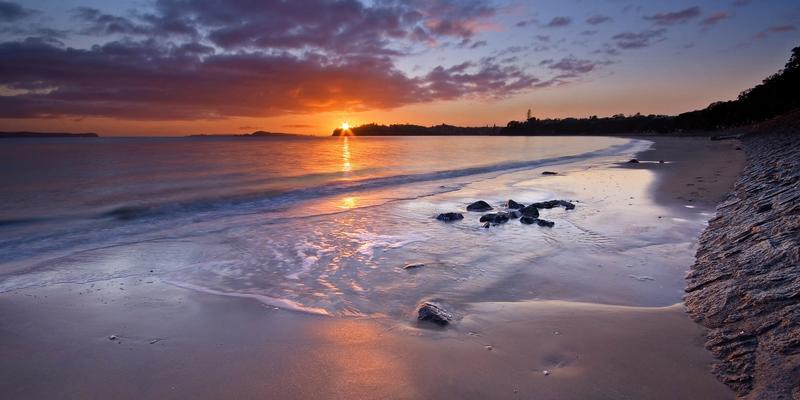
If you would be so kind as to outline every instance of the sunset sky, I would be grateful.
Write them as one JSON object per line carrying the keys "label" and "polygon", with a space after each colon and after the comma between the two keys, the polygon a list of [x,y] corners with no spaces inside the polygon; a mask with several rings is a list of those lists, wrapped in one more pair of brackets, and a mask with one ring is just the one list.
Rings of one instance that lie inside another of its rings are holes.
{"label": "sunset sky", "polygon": [[383,0],[367,1],[147,0],[0,0],[0,130],[96,132],[109,135],[180,135],[194,133],[242,133],[258,130],[328,135],[338,124],[389,123],[488,125],[523,119],[529,107],[538,118],[643,113],[673,114],[699,108],[717,100],[730,99],[783,66],[792,48],[800,44],[800,3],[796,0],[691,0],[687,1],[567,0],[527,1]]}

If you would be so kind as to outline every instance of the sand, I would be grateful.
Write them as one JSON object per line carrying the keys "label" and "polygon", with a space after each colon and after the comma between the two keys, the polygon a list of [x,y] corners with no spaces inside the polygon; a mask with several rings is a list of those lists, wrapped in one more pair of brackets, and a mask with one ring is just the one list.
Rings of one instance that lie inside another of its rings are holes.
{"label": "sand", "polygon": [[[569,301],[475,302],[462,311],[464,318],[445,330],[416,325],[411,309],[406,320],[391,318],[333,318],[276,309],[248,299],[213,296],[185,290],[159,281],[133,278],[79,285],[69,284],[0,293],[0,392],[6,398],[115,398],[119,399],[166,398],[376,398],[399,399],[423,398],[652,399],[732,399],[733,393],[710,374],[711,354],[703,349],[703,330],[688,318],[681,305],[636,307]],[[727,192],[743,161],[733,142],[711,142],[706,139],[658,138],[653,150],[637,155],[640,160],[668,161],[621,166],[652,169],[657,177],[651,194],[676,213],[687,212],[687,202],[710,208]]]}

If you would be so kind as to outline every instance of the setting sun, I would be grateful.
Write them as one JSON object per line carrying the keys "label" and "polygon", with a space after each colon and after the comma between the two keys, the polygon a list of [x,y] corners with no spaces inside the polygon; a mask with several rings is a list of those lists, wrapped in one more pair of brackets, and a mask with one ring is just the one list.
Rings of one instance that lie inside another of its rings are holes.
{"label": "setting sun", "polygon": [[340,130],[346,131],[350,129],[350,126],[348,122],[343,122],[340,127],[342,129]]}

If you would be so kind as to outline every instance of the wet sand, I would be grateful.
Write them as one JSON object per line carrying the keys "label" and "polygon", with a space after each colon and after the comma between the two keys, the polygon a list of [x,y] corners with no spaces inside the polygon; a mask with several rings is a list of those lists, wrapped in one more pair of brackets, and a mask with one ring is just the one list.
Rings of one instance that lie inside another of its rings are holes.
{"label": "wet sand", "polygon": [[[276,309],[248,299],[206,295],[181,289],[154,279],[131,278],[84,284],[68,284],[0,293],[0,393],[9,398],[399,398],[675,399],[682,398],[726,399],[734,395],[708,371],[713,358],[703,347],[703,331],[686,316],[682,305],[635,307],[572,301],[535,300],[516,302],[473,302],[460,311],[464,318],[445,330],[417,325],[410,309],[406,321],[393,318],[332,318]],[[657,138],[654,149],[636,156],[642,161],[665,159],[666,163],[621,164],[623,168],[649,169],[657,175],[651,195],[674,213],[701,212],[724,196],[738,172],[740,154],[732,142],[711,142],[706,139]]]}

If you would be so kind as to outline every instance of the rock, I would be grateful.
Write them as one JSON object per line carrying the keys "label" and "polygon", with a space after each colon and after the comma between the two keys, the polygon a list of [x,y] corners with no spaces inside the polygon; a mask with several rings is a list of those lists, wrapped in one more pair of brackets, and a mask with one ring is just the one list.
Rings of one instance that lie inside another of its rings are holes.
{"label": "rock", "polygon": [[112,340],[117,340],[118,338],[118,336],[116,335],[110,335],[108,338],[108,339],[114,341]]}
{"label": "rock", "polygon": [[510,219],[516,219],[521,217],[522,215],[521,211],[517,210],[513,210],[515,211],[512,211],[507,214]]}
{"label": "rock", "polygon": [[544,171],[543,170],[542,175],[557,175],[557,172],[549,171]]}
{"label": "rock", "polygon": [[509,218],[506,213],[489,213],[491,214],[486,214],[481,217],[479,221],[482,222],[489,222],[495,224],[500,224],[508,222]]}
{"label": "rock", "polygon": [[[800,267],[800,193],[796,184],[800,181],[800,136],[797,131],[796,118],[790,121],[794,126],[782,127],[780,118],[775,122],[767,122],[765,127],[741,139],[749,157],[747,163],[727,199],[718,206],[714,216],[699,239],[695,261],[686,277],[687,283],[685,304],[691,317],[708,329],[706,346],[717,360],[712,370],[722,382],[731,387],[741,399],[794,399],[800,394],[800,356]],[[772,210],[759,212],[769,204]]]}
{"label": "rock", "polygon": [[532,224],[536,223],[537,219],[536,217],[526,216],[524,216],[520,218],[520,222],[524,224]]}
{"label": "rock", "polygon": [[765,204],[760,205],[756,212],[759,213],[767,212],[768,211],[772,210],[772,204],[767,203]]}
{"label": "rock", "polygon": [[538,218],[539,214],[538,208],[534,205],[530,205],[520,210],[523,216],[527,217]]}
{"label": "rock", "polygon": [[418,320],[423,321],[431,322],[441,326],[445,326],[453,321],[453,315],[449,312],[441,305],[438,303],[430,301],[423,301],[418,307]]}
{"label": "rock", "polygon": [[506,204],[507,208],[512,209],[520,209],[525,207],[524,204],[522,204],[510,199]]}
{"label": "rock", "polygon": [[437,216],[436,219],[440,221],[449,222],[460,220],[464,218],[462,214],[460,213],[453,212],[449,212],[447,213],[442,213]]}
{"label": "rock", "polygon": [[559,205],[563,206],[566,210],[571,210],[575,208],[575,206],[573,203],[563,200],[559,200]]}
{"label": "rock", "polygon": [[403,269],[407,270],[419,268],[423,267],[426,265],[423,263],[409,263],[404,266]]}
{"label": "rock", "polygon": [[628,163],[634,163],[632,164],[639,163],[639,161],[638,160],[634,158],[634,159],[629,160]]}
{"label": "rock", "polygon": [[660,165],[661,164],[665,163],[665,161],[663,160],[659,160]]}
{"label": "rock", "polygon": [[485,228],[490,228],[491,224],[490,222],[486,222],[483,226]]}
{"label": "rock", "polygon": [[467,211],[473,211],[477,212],[488,211],[493,209],[487,202],[480,200],[466,206]]}
{"label": "rock", "polygon": [[559,200],[549,200],[549,201],[533,203],[532,206],[534,206],[539,209],[550,209],[558,206],[561,205]]}
{"label": "rock", "polygon": [[550,375],[550,371],[549,370],[545,370],[544,369],[543,374],[546,376]]}
{"label": "rock", "polygon": [[536,219],[536,222],[539,226],[544,227],[552,227],[555,225],[554,222],[546,220],[540,219]]}

